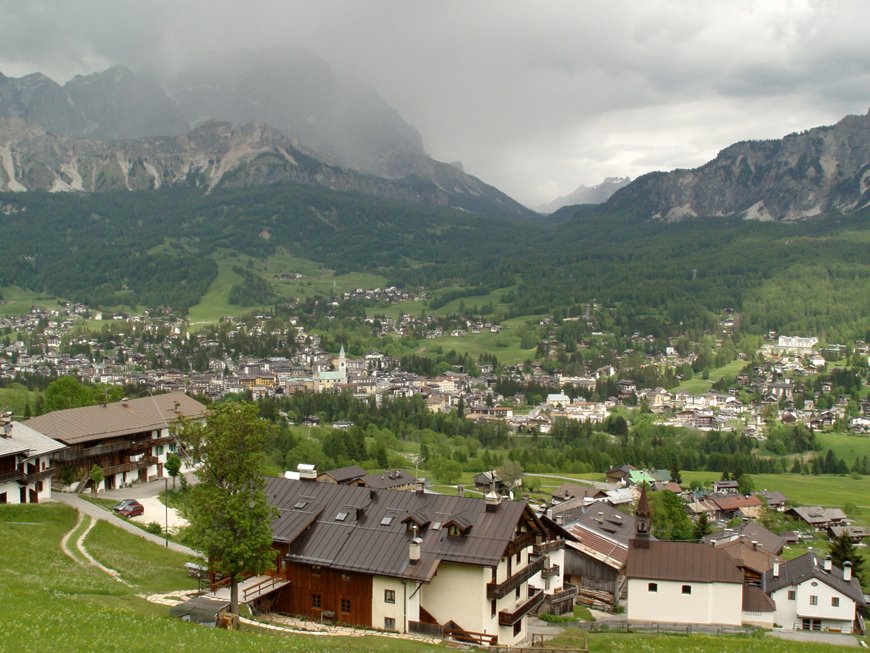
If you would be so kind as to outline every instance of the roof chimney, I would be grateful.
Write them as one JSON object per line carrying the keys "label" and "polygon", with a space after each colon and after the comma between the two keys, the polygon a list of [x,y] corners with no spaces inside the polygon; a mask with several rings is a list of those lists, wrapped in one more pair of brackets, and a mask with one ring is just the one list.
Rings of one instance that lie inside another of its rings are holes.
{"label": "roof chimney", "polygon": [[759,544],[757,540],[752,540],[751,543],[753,549],[756,550],[759,548]]}
{"label": "roof chimney", "polygon": [[316,466],[312,464],[299,463],[297,466],[297,471],[299,475],[300,480],[316,480],[317,474],[316,470]]}
{"label": "roof chimney", "polygon": [[492,491],[487,493],[485,497],[486,507],[486,512],[496,512],[501,502],[501,496],[496,492]]}
{"label": "roof chimney", "polygon": [[852,578],[852,564],[849,560],[843,562],[843,580],[846,582],[851,582]]}
{"label": "roof chimney", "polygon": [[[409,542],[409,560],[410,564],[416,564],[419,562],[421,555],[421,549],[422,539],[415,536]],[[414,530],[416,533],[416,528]]]}
{"label": "roof chimney", "polygon": [[832,560],[830,556],[827,556],[824,561],[823,566],[824,571],[830,573],[832,568]]}
{"label": "roof chimney", "polygon": [[457,496],[462,497],[466,496],[465,495],[465,489],[464,485],[459,484],[461,485],[457,485]]}
{"label": "roof chimney", "polygon": [[780,574],[780,562],[778,558],[777,558],[773,560],[772,575],[774,578],[778,578]]}
{"label": "roof chimney", "polygon": [[425,489],[425,478],[418,478],[415,483],[415,492],[418,494],[423,494]]}

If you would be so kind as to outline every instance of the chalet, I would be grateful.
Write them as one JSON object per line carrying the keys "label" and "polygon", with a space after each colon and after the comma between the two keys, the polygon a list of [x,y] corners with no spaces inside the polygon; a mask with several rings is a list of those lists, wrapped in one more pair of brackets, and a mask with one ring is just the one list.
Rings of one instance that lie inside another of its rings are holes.
{"label": "chalet", "polygon": [[613,483],[625,485],[628,474],[637,468],[627,464],[623,464],[625,465],[612,467],[605,471],[606,481],[609,483]]}
{"label": "chalet", "polygon": [[824,508],[820,506],[800,506],[792,508],[788,511],[791,515],[803,521],[818,530],[824,530],[839,525],[848,518],[840,508]]}
{"label": "chalet", "polygon": [[755,542],[765,551],[773,555],[777,555],[781,553],[786,543],[786,538],[770,531],[754,521],[748,521],[738,526],[718,531],[702,538],[702,542],[708,543],[713,541],[717,546],[720,540],[724,542],[738,537],[744,541]]}
{"label": "chalet", "polygon": [[832,526],[828,528],[828,532],[831,538],[838,538],[845,535],[850,541],[856,544],[860,543],[865,539],[870,537],[870,531],[867,527],[856,525],[844,525],[842,526]]}
{"label": "chalet", "polygon": [[851,565],[847,560],[842,570],[832,565],[830,558],[821,561],[812,551],[785,563],[777,563],[763,576],[763,589],[776,602],[775,622],[787,630],[821,630],[845,633],[863,632],[858,610],[866,607],[866,601],[860,585],[852,575]]}
{"label": "chalet", "polygon": [[735,480],[720,480],[713,483],[713,492],[719,494],[737,494],[739,490],[739,483]]}
{"label": "chalet", "polygon": [[317,475],[317,481],[322,482],[343,485],[352,485],[363,486],[363,480],[367,475],[366,471],[357,465],[352,465],[323,472]]}
{"label": "chalet", "polygon": [[3,423],[0,429],[0,504],[36,503],[51,499],[51,478],[55,470],[52,460],[66,446],[18,422],[3,417]]}
{"label": "chalet", "polygon": [[606,496],[605,492],[597,487],[589,485],[581,485],[573,483],[564,483],[551,493],[551,498],[554,503],[560,503],[569,501],[573,499],[581,499],[583,505],[596,501],[605,500]]}
{"label": "chalet", "polygon": [[[291,582],[274,594],[274,610],[316,619],[334,615],[339,622],[390,631],[446,634],[462,642],[513,645],[528,637],[526,614],[543,603],[545,590],[528,582],[542,570],[552,568],[549,558],[550,533],[525,502],[502,501],[493,492],[484,500],[419,492],[399,492],[314,482],[269,478],[266,490],[268,501],[280,514],[271,526],[277,555],[275,575]],[[561,588],[551,585],[551,593]]]}
{"label": "chalet", "polygon": [[737,516],[757,517],[762,505],[761,501],[754,495],[742,496],[744,495],[725,494],[727,495],[709,495],[708,500],[714,504],[718,510],[718,518],[727,520]]}
{"label": "chalet", "polygon": [[81,483],[79,489],[90,482],[89,473],[95,464],[103,469],[104,480],[99,485],[98,490],[119,488],[135,483],[163,477],[163,467],[169,454],[174,453],[178,446],[170,428],[172,421],[179,418],[198,420],[206,416],[207,407],[183,393],[177,392],[135,399],[56,411],[28,420],[24,425],[67,446],[53,455],[56,466],[72,468]]}
{"label": "chalet", "polygon": [[501,479],[496,470],[490,470],[478,474],[473,477],[473,481],[476,489],[486,492],[494,489],[498,494],[505,495],[511,489],[506,482]]}
{"label": "chalet", "polygon": [[787,497],[782,492],[764,490],[756,493],[756,495],[771,509],[780,512],[786,511],[787,503]]}

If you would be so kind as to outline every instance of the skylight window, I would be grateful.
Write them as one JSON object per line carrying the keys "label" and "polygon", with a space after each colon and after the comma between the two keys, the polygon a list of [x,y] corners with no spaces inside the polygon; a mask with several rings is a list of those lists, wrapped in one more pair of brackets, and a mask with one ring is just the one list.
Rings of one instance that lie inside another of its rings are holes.
{"label": "skylight window", "polygon": [[380,522],[381,525],[385,526],[389,526],[392,522],[394,518],[393,516],[389,515],[385,516],[384,516]]}
{"label": "skylight window", "polygon": [[442,526],[442,522],[440,521],[435,521],[432,526],[432,530],[436,530],[434,531],[440,530]]}
{"label": "skylight window", "polygon": [[307,506],[307,502],[303,501],[298,501],[300,502],[295,503],[293,507],[295,509],[302,509],[306,507]]}
{"label": "skylight window", "polygon": [[345,512],[339,512],[336,516],[335,520],[338,521],[345,521],[349,513]]}

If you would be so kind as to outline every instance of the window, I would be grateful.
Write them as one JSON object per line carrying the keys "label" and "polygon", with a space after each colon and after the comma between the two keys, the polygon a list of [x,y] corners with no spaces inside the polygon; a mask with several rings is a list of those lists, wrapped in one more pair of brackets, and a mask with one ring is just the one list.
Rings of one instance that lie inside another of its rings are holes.
{"label": "window", "polygon": [[350,575],[345,573],[342,573],[341,576],[341,580],[344,581],[350,581],[351,579]]}
{"label": "window", "polygon": [[302,501],[298,501],[300,502],[296,502],[293,506],[294,509],[302,509],[306,507],[307,503],[308,502]]}
{"label": "window", "polygon": [[451,524],[448,528],[448,535],[451,536],[456,537],[460,535],[460,530],[458,526],[454,524]]}
{"label": "window", "polygon": [[384,592],[384,599],[385,603],[389,603],[394,604],[396,596],[395,594],[395,590],[387,589]]}
{"label": "window", "polygon": [[682,594],[687,595],[691,595],[692,591],[692,589],[690,585],[682,585]]}
{"label": "window", "polygon": [[394,518],[393,516],[389,515],[385,516],[384,516],[380,522],[380,525],[387,526],[389,526],[392,522]]}
{"label": "window", "polygon": [[648,592],[657,592],[657,583],[651,583],[648,583]]}
{"label": "window", "polygon": [[816,595],[810,595],[809,603],[814,606],[819,604],[818,603],[818,596]]}
{"label": "window", "polygon": [[795,600],[796,598],[796,590],[789,590],[787,596],[788,600]]}
{"label": "window", "polygon": [[520,620],[516,622],[513,626],[513,636],[517,636],[521,633],[523,622],[521,618]]}
{"label": "window", "polygon": [[345,521],[349,513],[345,512],[340,512],[336,515],[335,520],[338,521]]}
{"label": "window", "polygon": [[7,494],[7,492],[0,493],[0,504],[6,504],[7,502]]}
{"label": "window", "polygon": [[164,446],[162,445],[158,445],[156,448],[156,455],[158,456],[163,455],[164,451]]}
{"label": "window", "polygon": [[436,530],[436,531],[441,529],[442,523],[441,521],[435,521],[432,526],[432,530]]}
{"label": "window", "polygon": [[393,631],[396,630],[396,623],[394,618],[385,617],[384,622],[384,629]]}
{"label": "window", "polygon": [[518,551],[516,555],[516,564],[518,564],[518,566],[521,562],[521,551]]}
{"label": "window", "polygon": [[314,576],[319,576],[321,571],[321,567],[319,565],[315,565],[311,567],[311,574]]}
{"label": "window", "polygon": [[496,616],[497,608],[497,600],[492,598],[491,603],[491,618],[493,618]]}
{"label": "window", "polygon": [[343,597],[340,601],[340,605],[341,613],[345,614],[349,614],[351,611],[351,600]]}
{"label": "window", "polygon": [[311,597],[311,602],[312,608],[319,609],[321,608],[321,595],[319,594],[312,594]]}
{"label": "window", "polygon": [[840,601],[839,602],[839,597],[832,597],[831,600],[831,606],[834,607],[839,607]]}
{"label": "window", "polygon": [[515,591],[515,599],[517,599],[517,601],[520,597],[521,586],[518,586]]}

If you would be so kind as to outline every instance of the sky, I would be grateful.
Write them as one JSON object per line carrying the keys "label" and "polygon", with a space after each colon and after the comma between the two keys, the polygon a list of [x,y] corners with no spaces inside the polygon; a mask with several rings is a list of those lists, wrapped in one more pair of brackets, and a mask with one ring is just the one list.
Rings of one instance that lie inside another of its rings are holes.
{"label": "sky", "polygon": [[39,70],[61,83],[72,77],[124,63],[135,70],[177,71],[231,49],[288,44],[306,46],[330,63],[334,70],[374,89],[421,133],[426,150],[435,160],[463,162],[465,170],[533,207],[610,176],[636,177],[649,171],[696,167],[715,157],[719,150],[739,140],[773,138],[836,121],[848,114],[866,114],[870,103],[870,2],[859,0],[605,0],[305,0],[144,0],[0,0],[0,73],[15,77]]}

